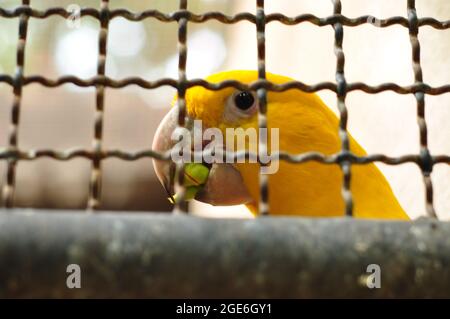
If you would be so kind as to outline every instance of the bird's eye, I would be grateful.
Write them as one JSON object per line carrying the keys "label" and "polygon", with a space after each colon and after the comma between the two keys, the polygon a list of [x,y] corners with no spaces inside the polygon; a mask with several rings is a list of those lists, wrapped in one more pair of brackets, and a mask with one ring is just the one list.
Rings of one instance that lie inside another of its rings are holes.
{"label": "bird's eye", "polygon": [[248,110],[254,106],[255,100],[255,99],[252,93],[247,91],[242,91],[237,93],[234,97],[234,103],[237,108],[243,111],[247,111]]}
{"label": "bird's eye", "polygon": [[250,91],[236,91],[227,98],[225,108],[223,115],[225,121],[232,122],[236,121],[243,118],[249,118],[253,116],[257,112],[258,108],[258,102],[254,93]]}

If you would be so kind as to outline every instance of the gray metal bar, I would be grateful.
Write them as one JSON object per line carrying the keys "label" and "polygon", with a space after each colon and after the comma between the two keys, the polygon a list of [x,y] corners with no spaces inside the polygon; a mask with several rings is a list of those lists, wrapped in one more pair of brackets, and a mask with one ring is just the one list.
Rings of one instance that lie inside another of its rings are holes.
{"label": "gray metal bar", "polygon": [[[450,297],[450,223],[425,219],[413,222],[395,222],[346,219],[264,218],[248,220],[218,219],[205,219],[181,215],[154,214],[70,213],[18,209],[0,211],[0,297],[277,297]],[[81,268],[81,289],[69,289],[66,285],[68,264],[78,264]],[[381,268],[381,289],[366,287],[367,268],[368,264],[378,264]]]}

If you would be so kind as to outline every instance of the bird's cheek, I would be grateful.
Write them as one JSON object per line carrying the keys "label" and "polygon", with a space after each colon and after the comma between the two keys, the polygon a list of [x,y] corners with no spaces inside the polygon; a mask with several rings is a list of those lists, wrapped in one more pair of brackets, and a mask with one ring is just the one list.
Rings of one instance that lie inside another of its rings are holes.
{"label": "bird's cheek", "polygon": [[252,198],[247,188],[239,171],[232,164],[224,163],[219,164],[213,164],[210,170],[208,180],[204,187],[197,195],[194,199],[216,206],[224,206],[244,204],[251,202]]}

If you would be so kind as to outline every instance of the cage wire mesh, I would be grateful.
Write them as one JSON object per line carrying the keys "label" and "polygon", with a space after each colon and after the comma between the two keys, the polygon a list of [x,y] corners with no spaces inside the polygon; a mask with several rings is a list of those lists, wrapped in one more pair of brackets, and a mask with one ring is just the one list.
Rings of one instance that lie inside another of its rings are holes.
{"label": "cage wire mesh", "polygon": [[[70,74],[54,79],[39,75],[24,76],[25,56],[30,18],[41,19],[57,16],[67,19],[74,13],[64,8],[54,7],[43,10],[34,9],[30,0],[22,0],[22,5],[11,9],[0,8],[0,18],[19,19],[19,33],[16,55],[15,75],[0,74],[0,81],[11,86],[14,94],[7,147],[0,149],[0,159],[7,162],[6,182],[2,189],[3,203],[6,208],[13,208],[18,161],[31,161],[46,157],[61,161],[67,161],[77,158],[84,158],[92,162],[87,210],[99,209],[102,193],[102,161],[109,158],[131,161],[147,158],[170,161],[170,152],[160,153],[150,149],[130,153],[120,149],[106,149],[103,145],[103,136],[105,101],[105,89],[110,88],[120,89],[130,85],[136,85],[144,89],[153,89],[166,86],[176,88],[178,95],[178,125],[183,128],[186,123],[186,107],[185,94],[187,89],[194,86],[201,86],[209,90],[218,90],[229,87],[244,90],[256,91],[259,104],[258,123],[260,128],[267,128],[267,91],[280,92],[293,89],[311,93],[327,89],[335,93],[340,116],[339,127],[339,136],[341,140],[341,151],[333,156],[313,152],[298,154],[290,154],[282,151],[272,155],[289,162],[298,164],[314,161],[324,164],[338,164],[343,172],[342,195],[345,205],[345,215],[353,215],[353,202],[351,189],[351,166],[379,162],[391,165],[414,163],[420,168],[425,186],[426,211],[429,216],[436,217],[433,201],[433,187],[430,175],[435,164],[450,164],[450,156],[431,154],[428,146],[427,125],[425,118],[425,95],[440,95],[450,92],[450,84],[433,87],[423,81],[418,35],[420,27],[429,26],[438,30],[450,30],[450,21],[439,21],[432,17],[418,17],[415,0],[406,0],[406,17],[397,16],[380,19],[368,15],[352,18],[342,15],[341,0],[331,0],[332,10],[329,16],[323,18],[307,13],[291,17],[278,13],[265,14],[264,0],[256,0],[255,13],[245,12],[229,15],[217,11],[196,14],[188,10],[188,0],[179,0],[179,10],[169,14],[156,10],[133,12],[126,9],[109,9],[109,0],[101,0],[99,8],[80,8],[79,17],[89,16],[99,21],[100,27],[98,38],[97,76],[85,79]],[[18,144],[23,87],[35,83],[50,88],[54,88],[70,83],[80,87],[95,87],[96,101],[92,149],[74,149],[63,151],[51,149],[22,149]],[[347,93],[360,91],[371,94],[389,91],[404,95],[409,94],[415,96],[420,139],[420,153],[395,157],[379,154],[358,157],[350,151],[347,129],[348,113],[346,102]],[[225,24],[234,24],[245,20],[255,25],[257,40],[257,60],[258,80],[248,85],[237,81],[230,80],[215,84],[198,79],[188,80],[186,76],[186,63],[188,55],[187,30],[189,23],[202,23],[212,20]],[[108,58],[107,47],[110,21],[119,17],[132,21],[142,21],[146,19],[156,19],[165,23],[174,22],[178,24],[178,78],[162,78],[149,82],[141,77],[133,76],[118,80],[105,75],[105,65]],[[312,85],[297,81],[277,85],[266,80],[265,31],[266,25],[276,21],[289,26],[308,23],[321,27],[332,27],[334,31],[334,50],[336,57],[335,82],[322,82]],[[408,29],[411,46],[412,68],[415,83],[405,86],[394,83],[384,83],[375,86],[360,82],[348,83],[345,74],[345,56],[343,48],[344,27],[355,27],[366,24],[372,24],[376,21],[376,27],[385,28],[396,24]],[[270,195],[266,175],[259,175],[260,195],[259,211],[263,215],[270,214],[268,199]],[[183,180],[184,174],[180,173],[175,186],[184,195]],[[230,154],[236,159],[249,158],[249,151]],[[259,153],[267,151],[267,145],[260,139]],[[177,163],[177,171],[182,172],[184,168],[183,163]],[[175,205],[175,210],[185,210],[184,204]]]}
{"label": "cage wire mesh", "polygon": [[[69,19],[73,13],[65,7],[35,9],[31,0],[22,0],[22,5],[9,10],[0,6],[0,19],[19,19],[19,35],[16,47],[15,75],[0,74],[0,82],[12,87],[13,97],[7,148],[0,148],[0,160],[6,162],[6,178],[2,190],[3,205],[9,209],[15,207],[16,178],[19,163],[47,158],[65,162],[81,158],[91,163],[87,210],[101,209],[104,163],[108,158],[131,162],[146,158],[171,161],[170,152],[160,153],[150,149],[134,152],[105,147],[105,91],[135,85],[145,90],[167,87],[175,89],[178,95],[178,127],[187,126],[185,93],[188,88],[200,86],[210,90],[220,90],[227,87],[255,91],[259,102],[258,127],[267,127],[267,96],[269,92],[281,92],[292,89],[310,93],[328,90],[335,94],[340,118],[339,123],[340,151],[332,156],[315,152],[292,154],[283,151],[271,155],[298,165],[312,161],[327,165],[339,165],[343,176],[341,189],[346,215],[352,216],[353,210],[351,166],[378,162],[393,165],[412,163],[420,168],[425,188],[426,210],[429,216],[436,217],[433,200],[433,187],[430,175],[436,164],[450,164],[450,155],[431,153],[428,143],[425,96],[450,93],[450,84],[432,86],[423,81],[418,34],[421,27],[428,26],[438,30],[450,30],[450,21],[440,21],[432,17],[418,17],[415,0],[405,0],[405,17],[395,16],[381,19],[368,15],[350,18],[342,14],[341,0],[331,0],[330,15],[322,18],[308,13],[290,17],[280,13],[266,13],[264,0],[255,0],[255,11],[228,15],[218,11],[196,14],[189,10],[188,0],[179,0],[177,11],[168,14],[158,10],[131,11],[121,8],[113,10],[108,0],[102,0],[98,8],[80,8],[79,17],[92,17],[101,25],[97,38],[96,75],[89,78],[73,75],[65,75],[53,79],[40,74],[26,76],[26,52],[31,19],[45,20],[53,16]],[[244,222],[185,218],[181,215],[136,217],[113,215],[51,214],[44,211],[37,214],[2,214],[0,238],[0,258],[9,262],[0,264],[0,296],[93,297],[205,297],[346,297],[350,296],[377,297],[448,297],[450,277],[448,253],[450,244],[448,224],[431,220],[403,223],[344,219],[261,218]],[[23,148],[18,141],[21,125],[24,86],[36,84],[52,89],[69,83],[78,87],[95,89],[95,109],[93,125],[92,147],[61,150],[53,148]],[[396,157],[383,154],[357,156],[350,151],[347,129],[348,120],[347,97],[352,92],[375,94],[387,91],[402,95],[414,95],[420,142],[420,152]],[[250,85],[231,80],[219,83],[187,78],[186,71],[189,48],[187,44],[189,24],[213,21],[227,25],[245,21],[252,23],[256,33],[258,79]],[[132,21],[154,20],[178,25],[178,78],[166,77],[150,81],[138,76],[130,76],[119,80],[106,74],[111,21],[116,18]],[[335,80],[310,85],[299,81],[275,84],[266,79],[266,26],[274,21],[289,26],[309,23],[321,27],[330,27],[334,30]],[[343,45],[344,29],[373,23],[380,28],[398,25],[409,31],[414,84],[402,85],[392,82],[375,85],[347,80]],[[383,289],[370,290],[362,283],[368,275],[360,270],[375,261],[383,266]],[[83,289],[69,290],[64,285],[66,272],[60,270],[73,263],[83,265]],[[270,214],[268,179],[260,174],[260,214]],[[260,155],[242,151],[224,154],[237,160]],[[185,192],[182,173],[175,182],[177,191]],[[268,148],[261,138],[258,151],[263,154]],[[175,206],[175,211],[187,210],[182,202]],[[181,162],[176,164],[179,173],[185,169]],[[331,265],[333,271],[323,271]]]}

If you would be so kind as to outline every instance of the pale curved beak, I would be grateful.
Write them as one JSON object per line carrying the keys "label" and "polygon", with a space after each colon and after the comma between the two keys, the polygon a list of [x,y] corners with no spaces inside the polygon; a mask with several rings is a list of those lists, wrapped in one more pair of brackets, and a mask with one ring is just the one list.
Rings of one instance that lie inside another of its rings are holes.
{"label": "pale curved beak", "polygon": [[[244,183],[241,175],[233,164],[225,163],[213,163],[210,169],[208,180],[201,191],[196,195],[195,199],[210,204],[217,206],[223,206],[244,204],[253,201]],[[153,142],[152,149],[159,152],[165,152],[171,149],[176,143],[172,139],[172,134],[177,126],[177,121],[178,113],[175,106],[164,118],[158,127]],[[164,161],[153,159],[153,163],[156,174],[169,196],[173,195],[173,185],[175,169],[175,163],[168,161]]]}

